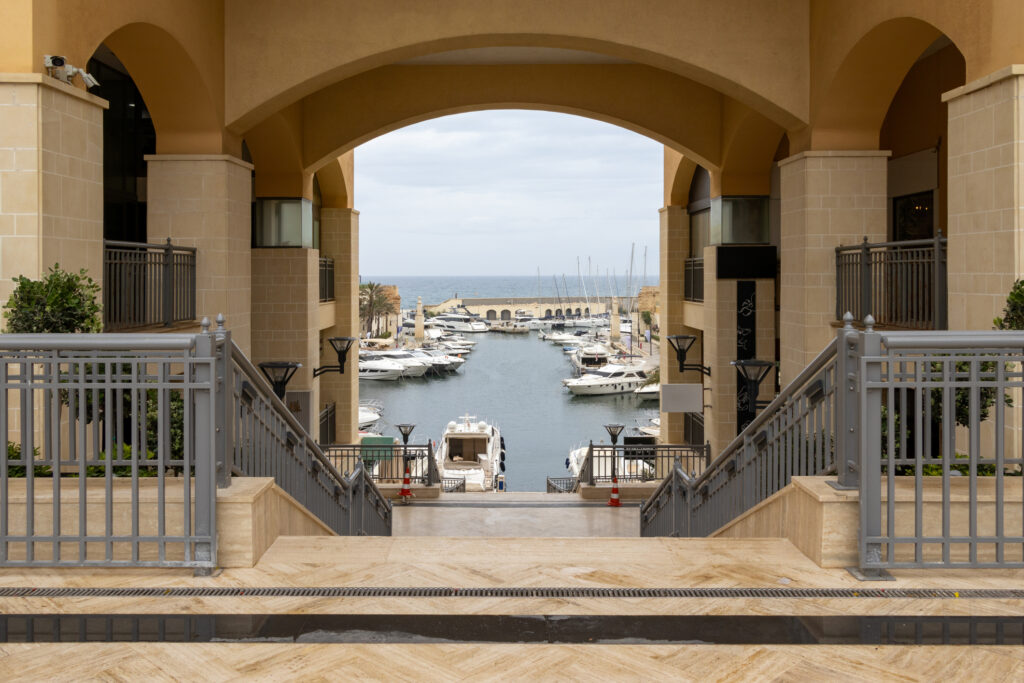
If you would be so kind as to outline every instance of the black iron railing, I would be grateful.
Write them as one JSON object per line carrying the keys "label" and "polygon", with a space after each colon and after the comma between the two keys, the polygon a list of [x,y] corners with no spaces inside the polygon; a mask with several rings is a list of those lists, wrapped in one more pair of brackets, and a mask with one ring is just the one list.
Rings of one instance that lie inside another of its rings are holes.
{"label": "black iron railing", "polygon": [[171,245],[169,237],[165,245],[112,241],[104,241],[103,307],[104,327],[106,331],[155,325],[169,326],[176,322],[191,321],[196,319],[196,262],[197,252],[195,248]]}
{"label": "black iron railing", "polygon": [[327,302],[335,300],[335,288],[334,275],[335,263],[333,258],[327,257],[319,257],[319,298],[320,302]]}
{"label": "black iron railing", "polygon": [[704,258],[687,258],[684,263],[684,299],[688,301],[699,302],[704,302]]}
{"label": "black iron railing", "polygon": [[325,455],[338,471],[345,473],[353,471],[357,465],[361,465],[371,480],[376,483],[402,483],[407,464],[409,469],[411,482],[429,486],[439,483],[440,479],[435,461],[428,445],[373,445],[348,444],[324,446]]}
{"label": "black iron railing", "polygon": [[591,444],[580,471],[579,480],[589,485],[610,483],[613,475],[621,482],[637,482],[660,481],[677,465],[683,467],[686,472],[699,473],[711,462],[710,444],[698,445],[680,445],[670,444],[648,445],[644,444],[622,445]]}
{"label": "black iron railing", "polygon": [[443,478],[441,482],[443,493],[466,493],[466,482],[465,478],[458,477],[460,478]]}
{"label": "black iron railing", "polygon": [[877,325],[914,329],[944,329],[948,328],[947,307],[947,240],[940,232],[932,239],[870,244],[866,239],[861,245],[836,247],[836,320],[840,320],[848,310],[859,321],[871,314]]}
{"label": "black iron railing", "polygon": [[576,477],[546,477],[546,493],[574,493],[578,491],[579,487],[579,479]]}

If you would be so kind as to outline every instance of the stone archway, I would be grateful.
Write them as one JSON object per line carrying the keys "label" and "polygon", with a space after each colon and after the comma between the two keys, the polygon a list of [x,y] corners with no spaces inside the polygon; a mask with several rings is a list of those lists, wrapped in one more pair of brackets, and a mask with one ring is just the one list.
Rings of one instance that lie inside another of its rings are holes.
{"label": "stone archway", "polygon": [[495,310],[494,309],[490,309],[486,311],[486,319],[490,321],[492,321],[497,319],[497,314]]}
{"label": "stone archway", "polygon": [[511,320],[511,312],[507,309],[503,309],[500,314],[500,320],[505,321]]}

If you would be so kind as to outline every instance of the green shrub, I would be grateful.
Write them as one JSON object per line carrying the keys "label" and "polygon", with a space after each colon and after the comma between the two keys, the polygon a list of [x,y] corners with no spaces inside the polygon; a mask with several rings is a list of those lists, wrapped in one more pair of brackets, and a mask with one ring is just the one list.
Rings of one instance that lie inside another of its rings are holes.
{"label": "green shrub", "polygon": [[[8,461],[21,461],[22,455],[22,448],[20,444],[9,441],[7,443],[7,457]],[[8,464],[8,477],[15,478],[25,478],[27,468],[23,465],[12,465]],[[52,477],[52,470],[50,466],[46,465],[38,465],[34,467],[34,476],[39,477]],[[33,451],[34,457],[39,455],[39,451],[37,447]]]}
{"label": "green shrub", "polygon": [[14,277],[16,287],[4,307],[6,314],[6,333],[76,333],[101,331],[102,323],[97,296],[100,291],[99,285],[89,277],[84,269],[77,274],[64,271],[55,264],[41,280],[33,280],[23,276]]}

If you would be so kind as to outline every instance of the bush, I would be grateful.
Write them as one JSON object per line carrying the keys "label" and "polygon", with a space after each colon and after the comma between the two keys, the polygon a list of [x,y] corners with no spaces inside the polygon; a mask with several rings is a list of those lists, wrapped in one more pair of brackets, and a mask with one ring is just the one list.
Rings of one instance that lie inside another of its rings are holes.
{"label": "bush", "polygon": [[6,333],[65,333],[98,332],[103,328],[97,296],[100,291],[99,285],[89,277],[84,269],[77,274],[64,271],[57,264],[51,267],[48,273],[40,280],[33,280],[23,276],[14,277],[16,288],[4,307],[6,314]]}
{"label": "bush", "polygon": [[[21,461],[22,455],[21,444],[7,441],[7,457],[8,461]],[[25,478],[27,469],[24,465],[10,465],[8,462],[8,477],[15,478]],[[47,465],[38,465],[34,467],[34,476],[39,477],[52,477],[52,468]],[[33,456],[38,456],[40,451],[36,447],[33,451]]]}
{"label": "bush", "polygon": [[1003,317],[996,317],[993,322],[996,329],[1007,330],[1024,330],[1024,280],[1017,280],[1014,284],[1009,293],[1007,299]]}

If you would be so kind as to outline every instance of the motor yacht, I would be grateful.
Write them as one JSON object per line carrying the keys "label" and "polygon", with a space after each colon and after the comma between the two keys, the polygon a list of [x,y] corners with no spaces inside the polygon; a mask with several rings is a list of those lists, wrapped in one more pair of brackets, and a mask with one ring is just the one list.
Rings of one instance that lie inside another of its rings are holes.
{"label": "motor yacht", "polygon": [[[619,450],[614,460],[615,464],[613,473],[612,458],[608,451],[611,447],[605,444],[593,444],[595,455],[592,471],[595,479],[606,481],[614,474],[621,479],[632,480],[650,481],[658,478],[656,468],[649,458],[643,458],[643,450],[637,449],[635,457],[630,457],[630,451],[626,449]],[[583,469],[590,446],[586,445],[581,445],[570,450],[565,462],[566,468],[572,476],[579,478]]]}
{"label": "motor yacht", "polygon": [[367,406],[360,405],[358,408],[358,430],[370,430],[381,418],[380,413]]}
{"label": "motor yacht", "polygon": [[[431,368],[431,363],[415,356],[408,350],[387,350],[364,355],[366,359],[385,359],[397,362],[403,366],[402,377],[423,377]],[[363,353],[359,357],[364,358]]]}
{"label": "motor yacht", "polygon": [[405,368],[402,364],[396,361],[384,358],[372,359],[366,359],[360,358],[359,363],[359,380],[396,380],[402,377]]}
{"label": "motor yacht", "polygon": [[641,400],[658,400],[660,397],[660,384],[656,382],[652,382],[635,389],[633,393]]}
{"label": "motor yacht", "polygon": [[600,368],[608,364],[613,353],[603,344],[590,344],[585,344],[574,349],[569,356],[573,367],[581,374]]}
{"label": "motor yacht", "polygon": [[437,326],[444,328],[450,332],[465,333],[478,333],[487,332],[489,328],[487,323],[475,317],[457,313],[447,313],[436,316],[430,320]]}
{"label": "motor yacht", "polygon": [[647,376],[641,365],[626,365],[609,363],[603,367],[592,371],[577,378],[563,380],[563,384],[575,395],[607,395],[629,393],[641,386],[647,381]]}
{"label": "motor yacht", "polygon": [[438,469],[443,479],[464,479],[466,492],[476,491],[504,490],[505,449],[503,440],[497,427],[467,414],[447,424],[435,454]]}

